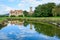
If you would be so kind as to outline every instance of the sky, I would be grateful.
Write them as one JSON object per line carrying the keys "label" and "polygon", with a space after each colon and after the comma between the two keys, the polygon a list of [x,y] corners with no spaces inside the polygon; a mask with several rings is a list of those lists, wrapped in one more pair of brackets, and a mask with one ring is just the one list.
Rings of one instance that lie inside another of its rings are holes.
{"label": "sky", "polygon": [[4,14],[9,13],[10,10],[25,10],[29,11],[29,8],[32,7],[33,9],[34,10],[36,6],[47,3],[52,2],[57,3],[55,4],[59,4],[60,2],[60,0],[0,0],[0,14]]}

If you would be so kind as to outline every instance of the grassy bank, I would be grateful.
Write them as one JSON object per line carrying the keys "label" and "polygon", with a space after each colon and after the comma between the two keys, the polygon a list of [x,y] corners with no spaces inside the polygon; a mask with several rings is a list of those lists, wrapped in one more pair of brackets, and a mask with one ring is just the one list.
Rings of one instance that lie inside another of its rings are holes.
{"label": "grassy bank", "polygon": [[50,21],[56,21],[54,22],[59,21],[60,21],[60,17],[0,17],[0,22],[6,19],[21,19],[32,20],[38,20],[38,21],[40,20],[45,21],[43,20]]}
{"label": "grassy bank", "polygon": [[60,17],[0,17],[0,23],[4,21],[5,20],[6,22],[7,19],[12,20],[10,19],[15,20],[15,19],[22,20],[20,19],[25,20],[35,22],[41,22],[48,23],[60,26]]}
{"label": "grassy bank", "polygon": [[0,22],[4,21],[6,18],[7,17],[0,17]]}

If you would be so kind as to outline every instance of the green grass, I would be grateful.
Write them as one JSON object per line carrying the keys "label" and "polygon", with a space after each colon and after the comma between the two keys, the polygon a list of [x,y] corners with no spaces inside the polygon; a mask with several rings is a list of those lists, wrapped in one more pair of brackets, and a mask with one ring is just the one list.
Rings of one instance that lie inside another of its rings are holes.
{"label": "green grass", "polygon": [[45,20],[49,21],[47,20],[52,21],[60,21],[60,17],[0,17],[0,22],[1,22],[6,19],[8,18],[13,19],[24,19],[35,20]]}
{"label": "green grass", "polygon": [[7,17],[0,17],[0,22],[4,21]]}

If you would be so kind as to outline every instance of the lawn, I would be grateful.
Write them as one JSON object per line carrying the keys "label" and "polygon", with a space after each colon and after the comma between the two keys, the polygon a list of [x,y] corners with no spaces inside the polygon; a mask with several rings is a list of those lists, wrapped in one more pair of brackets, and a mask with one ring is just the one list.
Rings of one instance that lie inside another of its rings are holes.
{"label": "lawn", "polygon": [[6,18],[13,19],[24,19],[35,20],[45,20],[49,21],[47,20],[52,21],[60,21],[60,17],[0,17],[0,22],[3,22],[1,21],[8,19]]}

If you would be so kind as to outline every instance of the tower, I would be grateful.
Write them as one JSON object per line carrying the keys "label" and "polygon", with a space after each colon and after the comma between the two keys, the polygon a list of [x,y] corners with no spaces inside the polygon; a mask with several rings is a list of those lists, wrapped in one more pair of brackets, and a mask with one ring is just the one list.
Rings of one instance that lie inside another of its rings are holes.
{"label": "tower", "polygon": [[32,7],[30,7],[30,12],[32,12]]}
{"label": "tower", "polygon": [[33,13],[32,8],[33,7],[30,7],[30,11],[29,14],[31,15]]}
{"label": "tower", "polygon": [[33,27],[31,23],[30,25],[30,29],[32,30],[32,26]]}

